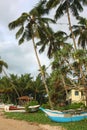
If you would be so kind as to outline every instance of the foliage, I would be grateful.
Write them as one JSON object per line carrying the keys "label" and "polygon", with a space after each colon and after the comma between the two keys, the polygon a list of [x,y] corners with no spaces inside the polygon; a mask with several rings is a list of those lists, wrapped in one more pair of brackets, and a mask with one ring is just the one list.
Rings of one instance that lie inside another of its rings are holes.
{"label": "foliage", "polygon": [[75,109],[82,108],[80,109],[85,108],[85,105],[82,103],[73,103],[69,105],[68,105],[62,108],[65,110],[71,109]]}
{"label": "foliage", "polygon": [[[83,5],[87,5],[87,0],[76,0],[78,1],[72,0],[47,0],[40,1],[38,5],[33,8],[29,13],[22,13],[20,17],[9,24],[9,29],[13,29],[17,28],[16,37],[18,40],[20,45],[21,44],[26,40],[28,41],[32,39],[32,41],[36,55],[37,60],[39,64],[40,69],[40,73],[39,76],[37,76],[35,82],[33,79],[30,74],[21,75],[20,77],[14,75],[10,75],[10,79],[11,79],[15,86],[15,90],[17,90],[20,96],[27,95],[31,95],[33,96],[35,100],[39,101],[40,104],[44,104],[45,100],[46,91],[50,102],[50,97],[51,94],[51,99],[54,104],[54,106],[57,106],[59,102],[64,102],[66,98],[67,94],[67,88],[76,87],[83,87],[87,85],[87,49],[86,51],[87,45],[87,19],[79,16],[79,12],[83,12]],[[14,90],[14,86],[11,84],[9,82],[6,78],[1,78],[0,81],[0,90],[3,94],[3,98],[6,94],[6,98],[3,99],[4,102],[12,101],[10,102],[16,103],[17,101],[17,95]],[[69,29],[72,33],[70,35],[66,34],[66,32],[59,30],[56,31],[50,26],[55,23],[55,19],[57,20],[56,21],[62,16],[66,14],[67,13],[69,25]],[[49,82],[48,83],[48,78],[46,74],[46,70],[45,65],[41,66],[37,52],[38,48],[39,45],[39,52],[41,53],[45,51],[46,49],[47,53],[47,57],[52,58],[51,68],[52,66],[52,73],[51,73],[49,78]],[[72,16],[75,16],[78,21],[77,25],[71,26],[70,13],[71,10]],[[53,8],[56,7],[54,11],[54,19],[49,18],[44,16],[46,15],[44,14],[48,14],[52,8]],[[1,60],[0,61],[0,73],[2,72],[3,66],[7,68],[8,67],[6,63]],[[80,106],[75,104],[67,107],[69,108],[76,108]],[[74,44],[70,43],[66,43],[72,38]],[[45,90],[43,87],[43,82],[45,86]],[[36,39],[34,38],[38,38],[38,42]],[[40,74],[43,74],[41,78]],[[50,91],[50,95],[49,94],[49,89]],[[75,44],[75,40],[77,41]],[[87,94],[86,97],[87,99]]]}
{"label": "foliage", "polygon": [[48,102],[43,104],[42,103],[41,107],[46,108],[50,108],[50,106]]}
{"label": "foliage", "polygon": [[38,102],[34,100],[30,101],[25,105],[26,112],[31,112],[31,108],[30,110],[29,106],[33,106],[38,105]]}
{"label": "foliage", "polygon": [[11,74],[9,78],[9,80],[5,77],[7,76],[5,76],[1,78],[0,79],[0,99],[3,100],[1,101],[5,103],[9,101],[10,99],[11,103],[16,104],[20,103],[18,101],[18,97],[11,83],[9,82],[12,81],[12,82],[15,86],[15,88],[18,92],[20,96],[29,96],[29,95],[33,97],[36,100],[41,102],[39,102],[40,104],[44,102],[43,96],[46,92],[45,93],[44,87],[42,81],[38,75],[36,79],[37,80],[33,80],[33,79],[30,74],[26,74],[19,76],[12,74]]}

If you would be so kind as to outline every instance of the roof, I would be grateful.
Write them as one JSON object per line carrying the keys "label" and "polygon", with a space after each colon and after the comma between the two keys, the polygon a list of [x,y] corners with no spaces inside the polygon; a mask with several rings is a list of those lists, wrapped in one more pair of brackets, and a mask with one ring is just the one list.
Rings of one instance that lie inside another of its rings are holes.
{"label": "roof", "polygon": [[30,100],[29,96],[22,96],[17,99],[22,100],[26,100],[26,101]]}

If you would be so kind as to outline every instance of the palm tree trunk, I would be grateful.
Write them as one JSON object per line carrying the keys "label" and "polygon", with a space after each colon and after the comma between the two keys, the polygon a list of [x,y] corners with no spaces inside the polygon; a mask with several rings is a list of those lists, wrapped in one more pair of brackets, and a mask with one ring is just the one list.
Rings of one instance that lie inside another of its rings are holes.
{"label": "palm tree trunk", "polygon": [[68,0],[67,1],[67,14],[69,25],[69,29],[71,32],[72,38],[74,45],[75,51],[77,49],[76,44],[76,43],[73,31],[72,30],[71,21],[70,17],[69,8]]}
{"label": "palm tree trunk", "polygon": [[53,107],[50,96],[47,84],[46,83],[45,76],[44,78],[44,73],[42,69],[41,65],[37,52],[34,40],[34,36],[32,36],[33,45],[35,53],[39,67],[40,71],[41,71],[42,79],[43,82],[45,87],[46,92],[48,96],[49,102],[51,109],[53,109]]}
{"label": "palm tree trunk", "polygon": [[66,83],[65,83],[63,75],[61,75],[62,80],[64,87],[66,94],[67,98],[68,96],[68,91],[67,93]]}

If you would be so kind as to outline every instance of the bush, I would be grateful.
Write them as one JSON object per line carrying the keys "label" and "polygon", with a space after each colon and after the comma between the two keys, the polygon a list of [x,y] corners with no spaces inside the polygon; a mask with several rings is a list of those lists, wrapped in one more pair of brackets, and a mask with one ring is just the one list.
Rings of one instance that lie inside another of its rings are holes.
{"label": "bush", "polygon": [[50,108],[50,106],[48,102],[46,103],[41,105],[41,107],[46,108]]}
{"label": "bush", "polygon": [[25,105],[25,108],[26,112],[32,112],[32,111],[29,107],[29,106],[33,106],[38,105],[38,102],[34,100],[29,102]]}
{"label": "bush", "polygon": [[82,103],[73,103],[71,104],[66,106],[63,108],[67,110],[70,109],[76,109],[81,108],[81,109],[85,107],[86,106]]}

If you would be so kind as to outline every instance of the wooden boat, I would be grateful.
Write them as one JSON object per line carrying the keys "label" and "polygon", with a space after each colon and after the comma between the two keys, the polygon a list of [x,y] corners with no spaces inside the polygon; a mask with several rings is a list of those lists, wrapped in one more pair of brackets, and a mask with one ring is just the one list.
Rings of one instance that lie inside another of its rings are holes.
{"label": "wooden boat", "polygon": [[43,111],[48,117],[49,119],[55,122],[72,122],[79,121],[85,119],[87,119],[87,112],[74,113],[70,113],[57,111],[53,111],[48,109],[45,109],[41,107],[39,109]]}

